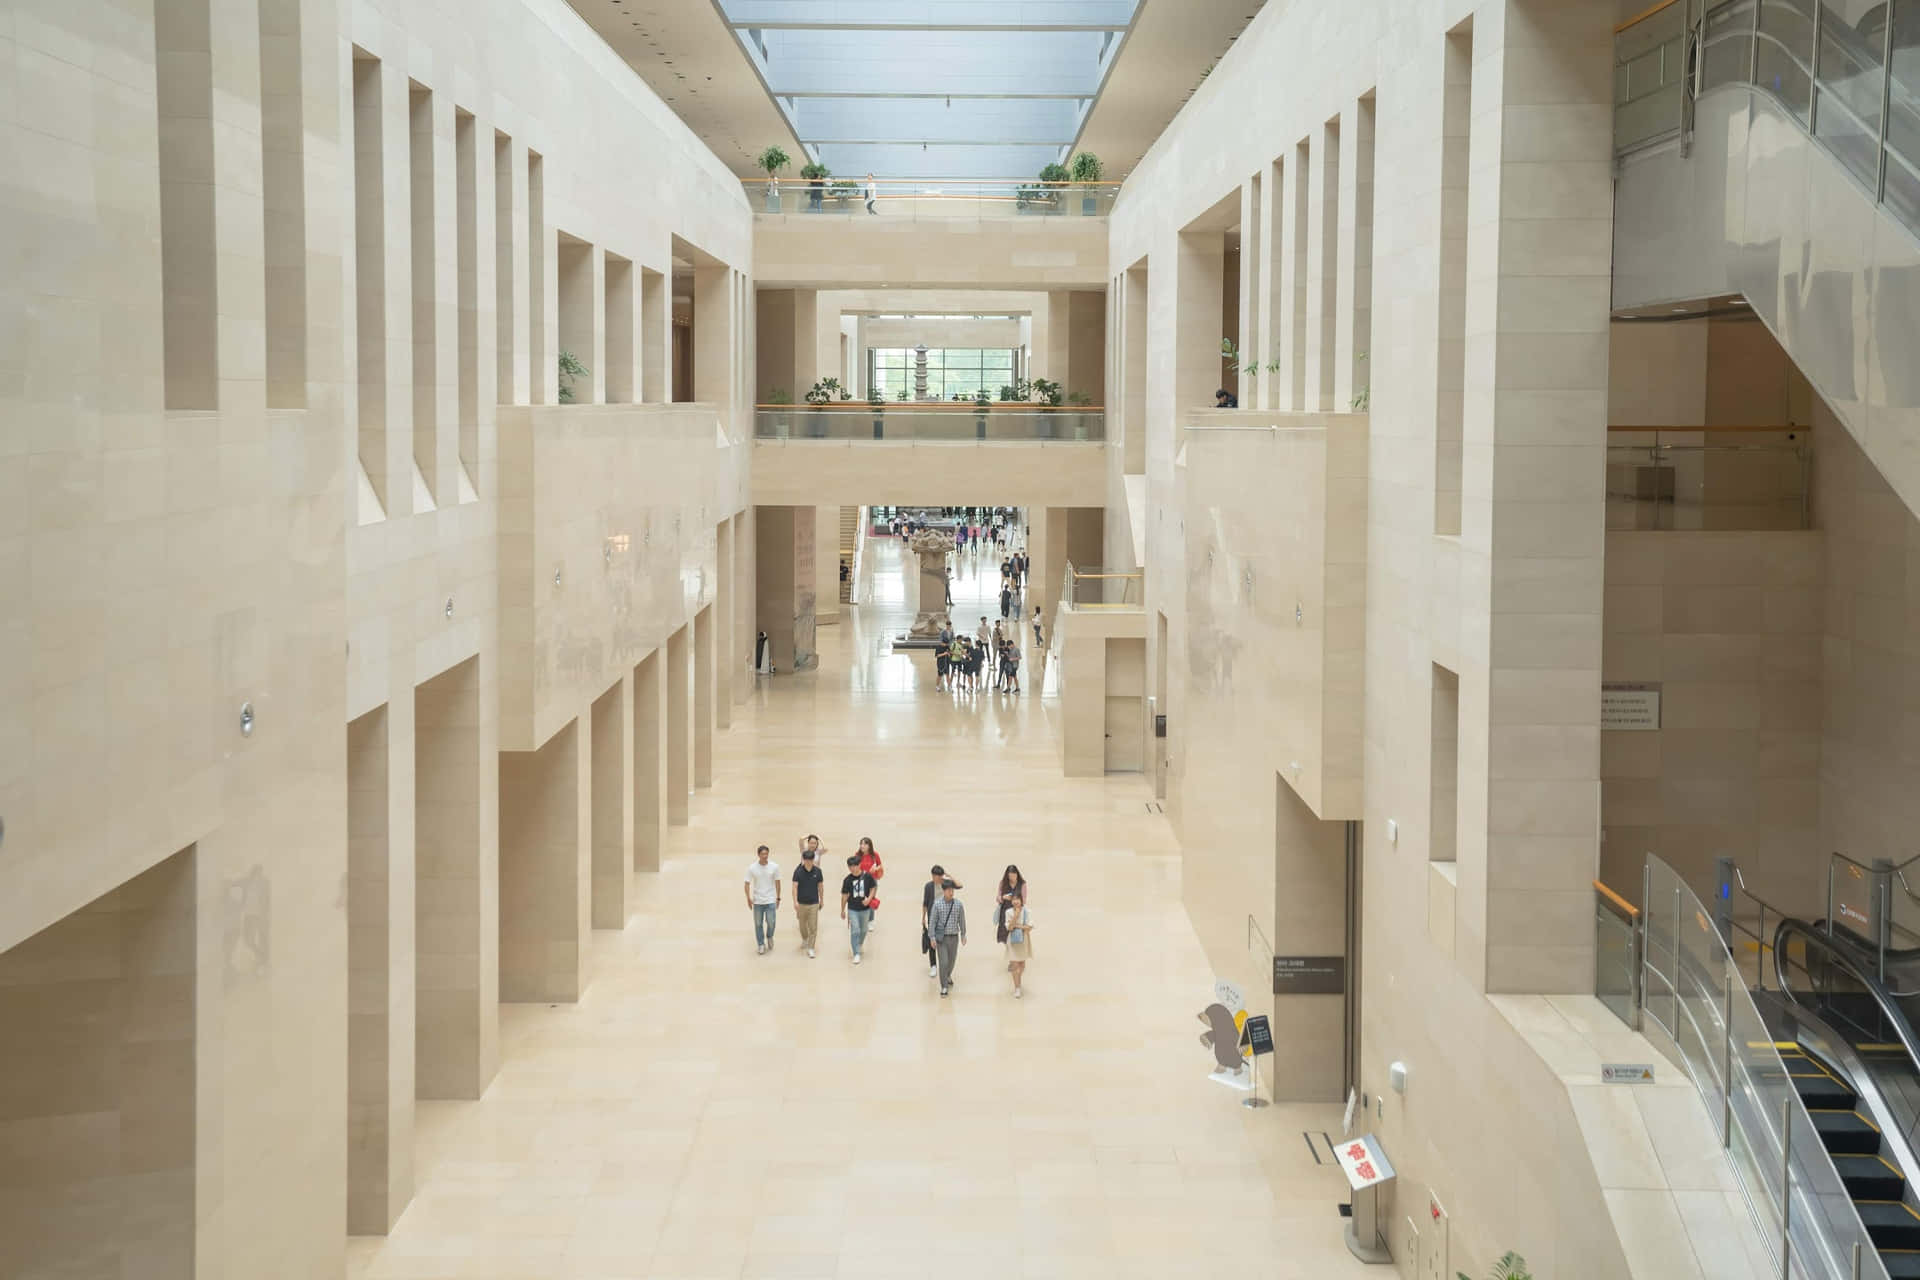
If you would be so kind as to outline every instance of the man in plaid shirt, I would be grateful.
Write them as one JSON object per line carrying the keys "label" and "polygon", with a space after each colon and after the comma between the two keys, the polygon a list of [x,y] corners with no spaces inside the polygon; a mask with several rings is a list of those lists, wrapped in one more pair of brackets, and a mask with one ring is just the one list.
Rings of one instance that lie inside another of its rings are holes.
{"label": "man in plaid shirt", "polygon": [[927,931],[936,949],[941,997],[949,996],[953,971],[960,946],[966,943],[966,921],[964,905],[955,898],[956,882],[949,878],[942,881],[941,896],[929,909]]}

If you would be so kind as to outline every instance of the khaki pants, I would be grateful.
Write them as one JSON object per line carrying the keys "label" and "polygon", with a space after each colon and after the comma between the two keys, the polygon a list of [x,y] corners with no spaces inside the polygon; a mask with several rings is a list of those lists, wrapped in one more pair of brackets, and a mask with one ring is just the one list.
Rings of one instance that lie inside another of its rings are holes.
{"label": "khaki pants", "polygon": [[803,947],[811,950],[816,948],[817,940],[818,917],[821,908],[819,904],[804,904],[796,903],[794,908],[798,923]]}

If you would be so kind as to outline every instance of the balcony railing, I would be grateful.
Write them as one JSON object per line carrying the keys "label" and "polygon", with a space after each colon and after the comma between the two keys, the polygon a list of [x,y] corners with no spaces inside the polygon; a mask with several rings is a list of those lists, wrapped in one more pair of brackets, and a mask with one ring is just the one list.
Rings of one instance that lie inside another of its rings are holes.
{"label": "balcony railing", "polygon": [[741,180],[753,210],[766,214],[858,217],[874,216],[922,221],[1006,217],[1103,217],[1110,213],[1121,184],[1117,182],[1071,183],[1044,183],[1031,179],[873,179],[871,194],[865,178],[833,178],[814,180],[784,176],[772,184],[763,178]]}
{"label": "balcony railing", "polygon": [[1615,30],[1616,152],[1621,155],[1690,130],[1692,101],[1721,86],[1745,86],[1770,95],[1876,199],[1911,230],[1920,234],[1920,1],[1900,0],[1865,5],[1830,0],[1672,0]]}
{"label": "balcony railing", "polygon": [[1069,609],[1075,611],[1108,611],[1141,612],[1144,608],[1144,576],[1142,571],[1110,571],[1097,567],[1080,567],[1068,562],[1059,599]]}
{"label": "balcony railing", "polygon": [[1804,428],[1720,428],[1611,428],[1607,453],[1607,528],[1611,530],[1804,530],[1810,528],[1811,451],[1804,441]]}
{"label": "balcony railing", "polygon": [[755,438],[766,440],[1001,442],[1100,442],[1104,440],[1104,410],[1099,407],[1046,408],[1030,404],[997,402],[985,411],[966,403],[889,402],[879,407],[853,400],[826,405],[758,405],[755,414]]}

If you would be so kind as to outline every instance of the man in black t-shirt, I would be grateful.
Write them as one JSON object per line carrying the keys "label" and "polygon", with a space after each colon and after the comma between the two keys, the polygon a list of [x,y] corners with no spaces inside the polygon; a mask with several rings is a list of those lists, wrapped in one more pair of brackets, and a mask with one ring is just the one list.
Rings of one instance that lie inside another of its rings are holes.
{"label": "man in black t-shirt", "polygon": [[877,890],[877,883],[873,876],[859,871],[860,858],[856,855],[847,859],[848,874],[843,878],[841,894],[842,906],[841,915],[849,924],[853,963],[858,966],[862,961],[862,946],[872,918],[871,898]]}
{"label": "man in black t-shirt", "polygon": [[814,958],[817,939],[817,925],[821,902],[823,872],[817,864],[813,850],[807,849],[801,853],[801,865],[794,871],[793,880],[795,888],[795,909],[801,936],[801,942],[809,958]]}

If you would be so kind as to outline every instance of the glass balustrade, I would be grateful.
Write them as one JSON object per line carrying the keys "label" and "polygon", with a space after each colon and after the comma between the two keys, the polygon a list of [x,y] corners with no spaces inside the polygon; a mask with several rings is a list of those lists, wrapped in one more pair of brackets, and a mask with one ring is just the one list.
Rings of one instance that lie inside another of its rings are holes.
{"label": "glass balustrade", "polygon": [[742,179],[742,185],[756,213],[799,216],[878,217],[919,221],[1011,217],[1034,218],[1072,218],[1105,217],[1112,211],[1121,183],[1048,183],[1019,179],[873,179],[836,177],[814,180],[783,175],[776,183],[761,179]]}
{"label": "glass balustrade", "polygon": [[1112,571],[1097,567],[1077,566],[1068,562],[1059,599],[1067,608],[1077,611],[1109,610],[1138,612],[1144,610],[1144,574],[1140,571]]}
{"label": "glass balustrade", "polygon": [[755,435],[762,440],[829,440],[983,442],[1099,442],[1104,440],[1104,412],[1097,408],[1042,408],[1031,405],[1009,406],[1001,402],[983,412],[964,404],[945,406],[907,402],[876,407],[858,401],[819,406],[760,405],[755,410]]}
{"label": "glass balustrade", "polygon": [[[1673,0],[1615,31],[1616,154],[1623,154],[1679,134],[1686,122],[1688,76],[1696,95],[1727,85],[1747,85],[1769,94],[1838,160],[1860,185],[1912,230],[1920,234],[1920,0]],[[1687,23],[1697,23],[1689,60]]]}
{"label": "glass balustrade", "polygon": [[[1787,429],[1708,433],[1683,429],[1667,434],[1613,430],[1607,451],[1606,496],[1608,530],[1802,530],[1810,527],[1811,451],[1799,438],[1802,433]],[[1710,440],[1716,443],[1670,443],[1673,436]]]}
{"label": "glass balustrade", "polygon": [[[1882,1280],[1887,1274],[1792,1083],[1775,1041],[1707,907],[1668,864],[1649,855],[1640,915],[1642,1013],[1668,1038],[1718,1128],[1746,1201],[1781,1274],[1810,1278],[1859,1277]],[[1616,929],[1621,913],[1602,923],[1596,910],[1596,929]],[[1597,966],[1596,989],[1606,980]]]}

